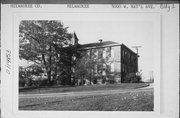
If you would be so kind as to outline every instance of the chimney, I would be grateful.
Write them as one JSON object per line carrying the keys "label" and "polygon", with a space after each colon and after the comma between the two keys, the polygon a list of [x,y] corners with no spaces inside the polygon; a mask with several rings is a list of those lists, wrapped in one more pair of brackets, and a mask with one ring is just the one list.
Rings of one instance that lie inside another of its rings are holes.
{"label": "chimney", "polygon": [[74,32],[71,40],[71,44],[74,45],[78,44],[79,39],[78,38],[75,32]]}
{"label": "chimney", "polygon": [[101,44],[103,40],[101,39],[99,39],[99,41]]}

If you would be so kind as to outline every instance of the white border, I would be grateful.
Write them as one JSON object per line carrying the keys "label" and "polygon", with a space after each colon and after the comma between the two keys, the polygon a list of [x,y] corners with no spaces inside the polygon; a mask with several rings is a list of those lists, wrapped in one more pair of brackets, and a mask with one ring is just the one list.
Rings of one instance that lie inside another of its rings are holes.
{"label": "white border", "polygon": [[[130,21],[147,21],[151,21],[155,27],[154,27],[153,31],[155,32],[154,37],[154,50],[154,60],[156,66],[154,66],[154,77],[159,79],[155,79],[154,90],[154,112],[156,113],[160,113],[160,81],[160,32],[160,15],[157,13],[152,13],[148,14],[142,13],[128,13],[128,16],[127,13],[107,13],[104,12],[98,13],[93,12],[89,13],[84,13],[82,12],[77,14],[71,13],[45,13],[45,16],[41,13],[15,13],[14,16],[14,58],[15,62],[18,62],[19,59],[18,54],[18,42],[15,42],[18,40],[19,32],[19,24],[21,20],[61,20],[63,21],[72,19],[74,21],[78,20],[79,21],[88,21],[86,20],[95,21],[103,21],[101,20],[107,21],[111,20],[112,21],[118,21],[120,22],[128,19]],[[15,81],[13,82],[15,86],[13,90],[14,90],[14,98],[18,98],[18,82],[18,67],[18,63],[15,63],[14,64],[14,74],[13,78],[17,78],[13,80]],[[63,111],[49,111],[47,115],[51,114],[55,114],[57,113],[58,115],[63,114],[69,114]],[[131,112],[134,114],[144,113],[153,114],[152,112]],[[27,111],[18,111],[17,109],[13,109],[19,113],[27,113]],[[14,106],[18,106],[17,101],[17,99],[14,99]],[[119,115],[124,111],[119,111],[121,112],[114,112],[115,114],[119,114]],[[43,111],[40,111],[42,112],[34,112],[41,115]],[[129,114],[129,112],[124,112],[125,115]],[[98,115],[102,114],[103,113],[97,112]],[[95,112],[90,111],[92,112],[89,114],[94,114]],[[73,117],[74,112],[71,112],[71,114]],[[89,113],[87,110],[85,113]],[[48,112],[46,111],[44,111],[44,112]],[[108,18],[107,15],[107,14],[108,14]]]}
{"label": "white border", "polygon": [[[44,111],[46,112],[39,111],[35,112],[34,111],[26,112],[22,112],[17,110],[17,108],[18,102],[17,104],[18,92],[17,85],[18,82],[16,78],[18,77],[18,63],[15,63],[19,61],[18,56],[18,39],[16,42],[16,38],[18,37],[18,34],[19,20],[26,19],[32,20],[33,19],[38,19],[38,20],[42,19],[42,20],[46,19],[50,19],[53,20],[46,14],[48,13],[43,13],[47,15],[46,16],[42,16],[42,11],[38,11],[41,12],[38,16],[36,11],[36,13],[35,13],[28,11],[30,13],[18,13],[19,11],[12,14],[12,10],[11,12],[6,11],[6,15],[2,13],[2,17],[4,15],[6,16],[1,20],[6,24],[2,24],[2,30],[3,28],[2,35],[2,40],[3,38],[2,44],[6,44],[7,47],[3,46],[6,50],[8,46],[11,50],[13,50],[12,54],[13,58],[13,61],[12,65],[13,69],[11,72],[14,74],[11,76],[6,74],[4,69],[2,69],[2,76],[7,78],[6,79],[2,78],[2,87],[3,87],[2,91],[3,95],[2,100],[3,103],[2,107],[4,114],[9,114],[6,116],[12,116],[8,113],[12,113],[13,118],[18,117],[24,117],[28,116],[32,118],[38,117],[42,117],[42,113],[44,118],[45,117],[52,117],[52,112],[54,117],[57,117],[53,114],[55,113],[59,116],[68,117],[85,117],[83,116],[90,117],[96,117],[100,116],[107,117],[120,117],[118,116],[125,117],[144,117],[142,116],[151,117],[163,117],[165,116],[159,114],[160,112],[160,80],[155,80],[155,91],[158,93],[155,93],[155,103],[155,107],[157,106],[159,107],[155,108],[156,113],[138,112],[102,112],[90,112],[83,111],[79,112],[71,112],[69,115],[69,112]],[[162,43],[160,39],[160,34],[164,35],[165,34],[159,32],[163,30],[161,29],[160,31],[160,27],[156,29],[157,33],[157,37],[159,37],[155,42],[157,42],[158,43],[154,44],[157,50],[153,50],[156,52],[154,57],[155,57],[157,61],[155,69],[157,69],[155,76],[159,77],[160,78],[161,71],[160,70],[161,65],[160,64],[161,50],[160,43]],[[155,21],[160,20],[160,15],[157,13],[141,13],[139,14],[143,14],[148,17],[153,14],[153,15],[156,14],[158,19],[154,19]],[[2,58],[2,64],[6,62],[4,58]],[[11,34],[11,30],[12,31],[14,35],[8,35],[6,34]],[[134,14],[132,13],[126,12],[128,13],[123,13],[126,14]],[[32,14],[36,14],[38,17],[34,18],[36,17]],[[11,93],[5,93],[5,91],[9,91]],[[3,52],[2,56],[4,57],[5,52]],[[54,19],[58,18],[57,17],[56,15],[53,19]],[[8,17],[7,16],[8,12],[10,16]],[[161,23],[163,18],[164,17],[161,17]],[[29,14],[31,14],[34,16],[29,16]],[[158,23],[156,27],[160,26]],[[9,82],[9,85],[5,85],[4,83],[8,84]],[[14,24],[14,30],[12,27]],[[67,14],[68,10],[66,13],[63,14]],[[12,105],[13,106],[8,106],[8,105]],[[6,19],[8,18],[12,18],[10,19]],[[12,88],[9,86],[13,86]],[[5,102],[6,100],[7,98],[7,102]],[[87,113],[89,114],[91,115],[87,115]],[[6,9],[7,11],[7,8],[3,8]],[[54,13],[49,13],[52,14]],[[8,27],[7,25],[8,22]],[[14,36],[16,37],[15,39]]]}

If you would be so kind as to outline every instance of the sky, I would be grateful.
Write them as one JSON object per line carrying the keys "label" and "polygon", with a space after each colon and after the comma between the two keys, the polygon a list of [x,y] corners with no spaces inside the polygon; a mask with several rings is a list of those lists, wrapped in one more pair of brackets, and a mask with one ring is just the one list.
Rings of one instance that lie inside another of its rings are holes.
{"label": "sky", "polygon": [[78,38],[79,38],[79,43],[82,44],[98,42],[99,39],[103,39],[103,41],[112,41],[125,44],[127,46],[132,50],[135,52],[137,51],[131,46],[141,46],[141,48],[139,48],[139,68],[142,72],[143,80],[146,80],[150,78],[150,74],[153,70],[153,40],[154,36],[153,23],[149,21],[117,21],[119,20],[113,21],[109,20],[101,21],[94,21],[96,20],[90,21],[86,20],[76,21],[65,21],[67,20],[63,21],[64,26],[69,27],[68,31],[71,33],[75,32],[76,33]]}

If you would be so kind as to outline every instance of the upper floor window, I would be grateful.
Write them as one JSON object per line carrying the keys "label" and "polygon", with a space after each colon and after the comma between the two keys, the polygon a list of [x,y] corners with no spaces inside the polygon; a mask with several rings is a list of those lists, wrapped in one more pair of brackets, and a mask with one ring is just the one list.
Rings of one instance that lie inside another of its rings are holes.
{"label": "upper floor window", "polygon": [[124,59],[124,50],[122,50],[122,56]]}
{"label": "upper floor window", "polygon": [[106,47],[103,51],[103,58],[106,58]]}
{"label": "upper floor window", "polygon": [[98,50],[96,49],[92,49],[92,58],[97,59],[98,57]]}
{"label": "upper floor window", "polygon": [[87,50],[86,52],[89,57],[90,55],[90,50]]}
{"label": "upper floor window", "polygon": [[114,50],[115,49],[111,48],[111,57],[114,58]]}
{"label": "upper floor window", "polygon": [[101,49],[98,49],[98,58],[102,58],[103,56],[103,49],[99,48]]}

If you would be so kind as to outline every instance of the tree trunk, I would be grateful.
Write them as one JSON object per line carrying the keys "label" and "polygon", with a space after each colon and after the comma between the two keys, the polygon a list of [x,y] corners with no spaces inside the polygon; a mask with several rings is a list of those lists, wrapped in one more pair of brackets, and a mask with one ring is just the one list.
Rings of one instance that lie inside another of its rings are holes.
{"label": "tree trunk", "polygon": [[55,65],[56,63],[55,67],[55,71],[53,79],[53,80],[57,81],[56,82],[57,85],[58,75],[58,64],[56,60],[57,58],[58,60],[58,54],[56,54],[56,59],[54,59]]}
{"label": "tree trunk", "polygon": [[70,63],[69,67],[69,71],[68,76],[69,74],[68,80],[69,78],[68,82],[68,85],[71,85],[71,81],[72,73],[72,55],[70,53],[69,58],[69,65]]}
{"label": "tree trunk", "polygon": [[92,72],[92,70],[90,68],[90,84],[91,86],[92,77],[91,79],[92,76],[91,70]]}
{"label": "tree trunk", "polygon": [[[49,62],[49,66],[48,69],[49,67],[48,72],[47,75],[48,73],[48,85],[51,86],[52,85],[51,74],[52,69],[51,71],[52,58],[51,54],[50,54],[48,62]],[[52,48],[50,45],[49,52],[51,52],[51,48]]]}
{"label": "tree trunk", "polygon": [[49,71],[47,72],[48,80],[48,84],[47,82],[48,86],[51,86],[51,71]]}
{"label": "tree trunk", "polygon": [[45,56],[42,52],[42,57],[43,63],[45,67],[47,75],[47,85],[50,85],[51,72],[50,72],[45,59]]}

